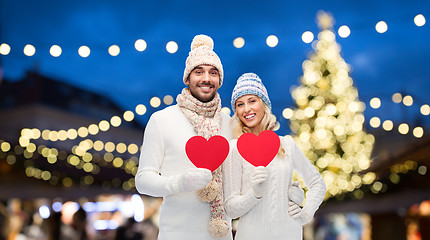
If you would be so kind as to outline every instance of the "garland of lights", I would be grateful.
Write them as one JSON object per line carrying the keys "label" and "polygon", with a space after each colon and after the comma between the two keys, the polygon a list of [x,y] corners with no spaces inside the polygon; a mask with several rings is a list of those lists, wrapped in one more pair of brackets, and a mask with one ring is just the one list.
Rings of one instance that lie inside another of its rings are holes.
{"label": "garland of lights", "polygon": [[[339,27],[337,32],[339,36],[343,38],[347,38],[351,33],[351,29],[346,25],[343,25]],[[142,52],[146,50],[148,45],[146,41],[142,39],[135,40],[134,46],[137,51]],[[417,14],[413,19],[415,26],[421,27],[425,25],[426,21],[425,17],[421,14]],[[384,21],[379,21],[375,26],[375,30],[379,33],[385,33],[388,29],[388,24]],[[176,53],[179,47],[175,41],[169,41],[166,45],[166,51],[172,54]],[[78,54],[83,58],[88,57],[91,53],[91,49],[87,46],[84,45],[78,48]],[[59,57],[62,53],[62,48],[58,45],[52,45],[49,51],[52,57]],[[279,41],[278,37],[274,35],[271,35],[266,38],[266,44],[270,47],[276,47]],[[23,51],[26,56],[32,56],[36,54],[36,49],[32,44],[28,44],[24,47]],[[302,35],[302,41],[306,43],[311,43],[314,39],[314,34],[309,31],[305,31]],[[112,56],[119,56],[121,49],[118,45],[111,45],[108,49],[108,53]],[[10,45],[6,43],[2,43],[0,46],[0,54],[4,55],[8,55],[11,51]],[[233,40],[233,45],[237,48],[242,48],[245,44],[245,39],[242,37],[238,37]]]}

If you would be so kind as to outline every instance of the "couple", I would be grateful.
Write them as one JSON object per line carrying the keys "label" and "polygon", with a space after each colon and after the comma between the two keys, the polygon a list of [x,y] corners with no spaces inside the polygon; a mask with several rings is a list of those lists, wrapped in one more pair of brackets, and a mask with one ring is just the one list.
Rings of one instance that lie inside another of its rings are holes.
{"label": "couple", "polygon": [[[271,105],[266,89],[258,75],[251,73],[242,74],[233,91],[231,104],[235,113],[232,122],[229,116],[221,112],[221,101],[217,91],[223,80],[223,69],[220,59],[213,50],[213,39],[204,35],[197,35],[193,40],[184,72],[183,80],[186,86],[177,97],[177,104],[154,113],[146,126],[137,175],[135,179],[137,189],[140,193],[156,197],[163,197],[163,203],[161,207],[159,239],[207,240],[211,239],[232,240],[231,219],[240,217],[235,239],[302,239],[302,225],[310,221],[321,203],[325,193],[325,185],[320,174],[298,148],[290,137],[280,137],[281,145],[276,157],[267,167],[253,167],[240,156],[236,148],[237,137],[246,132],[251,132],[257,135],[264,130],[273,130],[275,122],[271,114]],[[206,169],[196,168],[187,157],[185,151],[186,142],[192,137],[198,135],[207,138],[220,134],[230,141],[230,152],[224,163],[212,173]],[[293,169],[303,178],[308,191],[304,208],[300,207],[304,197],[304,193],[297,183],[291,184]]]}

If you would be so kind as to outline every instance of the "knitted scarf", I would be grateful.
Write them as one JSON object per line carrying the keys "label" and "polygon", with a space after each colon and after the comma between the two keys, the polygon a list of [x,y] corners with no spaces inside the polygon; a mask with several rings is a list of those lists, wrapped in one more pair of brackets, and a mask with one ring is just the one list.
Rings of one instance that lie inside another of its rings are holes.
{"label": "knitted scarf", "polygon": [[[221,129],[221,101],[218,92],[212,101],[204,103],[200,101],[191,95],[189,88],[184,88],[181,94],[178,95],[176,100],[181,110],[187,118],[192,124],[197,134],[207,139],[219,133]],[[197,192],[199,199],[205,202],[210,202],[211,218],[208,227],[208,229],[212,236],[217,237],[223,237],[228,233],[229,229],[228,224],[224,219],[223,195],[222,186],[222,169],[221,166],[212,173],[213,178],[211,182],[205,187]]]}

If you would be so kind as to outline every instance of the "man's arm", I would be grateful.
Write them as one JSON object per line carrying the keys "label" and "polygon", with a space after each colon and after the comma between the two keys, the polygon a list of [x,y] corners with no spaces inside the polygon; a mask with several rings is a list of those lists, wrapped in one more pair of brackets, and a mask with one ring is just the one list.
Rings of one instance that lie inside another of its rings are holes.
{"label": "man's arm", "polygon": [[157,197],[163,197],[180,192],[188,192],[198,190],[204,187],[211,181],[212,177],[210,170],[204,169],[188,169],[185,173],[166,177],[160,175],[160,171],[164,158],[164,143],[162,139],[162,134],[158,125],[157,116],[156,112],[149,120],[145,130],[143,144],[139,161],[138,171],[135,178],[136,188],[139,193]]}
{"label": "man's arm", "polygon": [[163,162],[164,154],[164,145],[159,127],[157,123],[157,113],[154,113],[149,120],[145,130],[139,162],[138,171],[135,178],[136,189],[142,194],[144,194],[156,197],[162,197],[179,192],[179,176],[175,176],[165,177],[160,175],[160,170]]}

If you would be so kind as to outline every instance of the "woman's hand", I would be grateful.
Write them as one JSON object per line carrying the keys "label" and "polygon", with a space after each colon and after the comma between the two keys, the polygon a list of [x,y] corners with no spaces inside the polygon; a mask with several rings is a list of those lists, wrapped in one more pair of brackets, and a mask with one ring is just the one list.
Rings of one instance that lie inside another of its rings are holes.
{"label": "woman's hand", "polygon": [[265,183],[267,179],[268,174],[266,168],[262,166],[257,166],[259,167],[255,167],[254,172],[251,174],[250,179],[251,184],[252,188],[253,194],[256,198],[261,198],[263,195],[266,183],[265,185]]}

